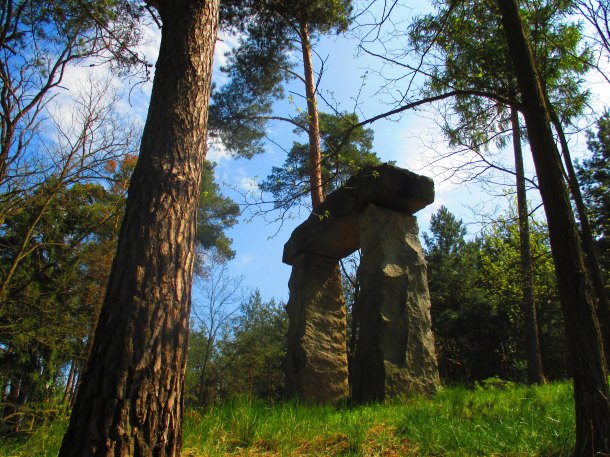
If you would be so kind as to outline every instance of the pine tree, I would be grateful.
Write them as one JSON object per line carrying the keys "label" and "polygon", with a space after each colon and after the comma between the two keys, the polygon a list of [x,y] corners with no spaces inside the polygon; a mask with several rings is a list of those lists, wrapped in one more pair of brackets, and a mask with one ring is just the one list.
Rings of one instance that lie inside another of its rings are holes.
{"label": "pine tree", "polygon": [[182,435],[183,391],[186,358],[197,211],[207,132],[207,110],[211,85],[212,60],[218,25],[218,3],[214,1],[158,1],[149,3],[155,7],[163,23],[161,42],[149,108],[138,160],[131,179],[125,213],[118,240],[118,246],[94,339],[93,347],[83,376],[60,452],[60,456],[103,455],[179,456]]}
{"label": "pine tree", "polygon": [[539,181],[539,186],[548,222],[551,246],[554,260],[568,343],[574,365],[573,369],[576,418],[576,445],[575,454],[584,456],[610,452],[610,403],[608,391],[607,373],[600,330],[597,320],[594,299],[595,293],[588,281],[579,237],[562,171],[561,161],[551,128],[551,113],[530,45],[524,31],[517,2],[513,0],[498,0],[497,3],[522,98],[523,108],[533,158]]}

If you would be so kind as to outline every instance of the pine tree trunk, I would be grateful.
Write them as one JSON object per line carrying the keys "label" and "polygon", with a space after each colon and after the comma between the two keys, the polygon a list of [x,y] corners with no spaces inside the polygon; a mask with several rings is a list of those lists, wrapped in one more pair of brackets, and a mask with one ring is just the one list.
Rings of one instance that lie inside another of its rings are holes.
{"label": "pine tree trunk", "polygon": [[163,21],[162,36],[150,104],[139,156],[130,184],[125,214],[119,236],[118,245],[89,360],[81,381],[67,431],[63,441],[59,456],[179,456],[182,438],[183,392],[191,292],[191,279],[194,254],[195,220],[205,148],[213,53],[218,23],[218,1],[188,0],[154,2]]}
{"label": "pine tree trunk", "polygon": [[534,280],[530,238],[529,219],[522,150],[521,145],[521,129],[519,123],[518,111],[511,106],[511,122],[513,133],[513,145],[515,160],[518,217],[519,221],[520,255],[520,265],[523,297],[522,298],[522,309],[524,314],[528,380],[529,384],[542,384],[544,380],[542,365],[537,314],[534,291]]}
{"label": "pine tree trunk", "polygon": [[71,362],[69,373],[66,383],[63,396],[62,403],[67,403],[72,396],[73,383],[75,379],[76,366],[77,362],[74,357]]}
{"label": "pine tree trunk", "polygon": [[604,348],[606,359],[607,369],[610,368],[610,310],[599,259],[586,209],[580,189],[577,176],[573,166],[567,141],[562,127],[555,112],[551,112],[551,116],[560,140],[565,166],[568,176],[570,192],[577,211],[581,232],[582,244],[585,255],[585,260],[591,280],[593,284],[597,299],[597,314],[600,324],[602,337],[604,340]]}
{"label": "pine tree trunk", "polygon": [[86,364],[86,360],[78,360],[75,369],[74,378],[73,378],[69,395],[69,402],[70,408],[73,408],[76,400],[76,393],[80,384],[81,376],[82,371],[85,364]]}
{"label": "pine tree trunk", "polygon": [[595,312],[591,286],[588,282],[578,233],[562,172],[561,160],[551,131],[549,110],[546,104],[539,76],[536,71],[531,51],[525,37],[516,0],[497,0],[514,68],[521,92],[525,119],[541,195],[547,217],[551,246],[566,329],[568,345],[572,356],[576,419],[576,457],[610,454],[610,403],[608,395],[608,381],[599,326]]}
{"label": "pine tree trunk", "polygon": [[322,170],[320,140],[319,119],[316,100],[314,75],[313,68],[309,30],[305,22],[300,25],[300,34],[303,58],[308,120],[309,148],[310,182],[310,190],[313,208],[314,212],[324,198],[323,186],[322,179]]}

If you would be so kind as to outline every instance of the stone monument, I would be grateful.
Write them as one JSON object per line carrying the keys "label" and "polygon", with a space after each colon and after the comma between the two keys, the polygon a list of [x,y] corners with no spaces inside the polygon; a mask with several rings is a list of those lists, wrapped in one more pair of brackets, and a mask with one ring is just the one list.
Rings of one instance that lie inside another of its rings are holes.
{"label": "stone monument", "polygon": [[338,401],[349,397],[346,333],[346,314],[338,272],[338,260],[361,248],[362,254],[359,271],[360,295],[354,307],[358,329],[352,376],[352,398],[359,402],[382,401],[389,398],[419,393],[432,393],[439,387],[439,380],[430,317],[430,305],[425,262],[418,236],[418,229],[414,213],[434,201],[434,184],[430,179],[391,165],[386,164],[363,169],[327,198],[305,222],[295,229],[284,248],[283,261],[293,267],[289,284],[290,296],[287,307],[289,320],[287,356],[284,365],[288,393],[308,402],[322,403]]}

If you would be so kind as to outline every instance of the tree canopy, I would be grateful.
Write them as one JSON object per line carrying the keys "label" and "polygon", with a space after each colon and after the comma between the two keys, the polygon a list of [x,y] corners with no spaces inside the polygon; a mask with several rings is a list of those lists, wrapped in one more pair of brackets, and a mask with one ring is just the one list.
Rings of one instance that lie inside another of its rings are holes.
{"label": "tree canopy", "polygon": [[597,120],[597,132],[590,132],[588,138],[588,146],[591,154],[578,166],[578,172],[583,191],[583,195],[587,203],[591,221],[593,222],[594,232],[601,262],[606,274],[605,281],[606,288],[610,287],[610,115],[606,112]]}
{"label": "tree canopy", "polygon": [[[351,176],[357,173],[360,168],[369,165],[376,165],[381,162],[373,150],[373,130],[360,127],[351,131],[346,139],[345,132],[353,125],[358,124],[358,117],[354,114],[343,113],[339,114],[320,113],[320,129],[322,164],[322,174],[323,190],[325,194],[337,189]],[[309,181],[310,169],[308,160],[309,143],[294,142],[283,165],[272,167],[271,173],[260,185],[261,190],[272,194],[274,198],[274,204],[276,208],[287,209],[303,200],[309,193]],[[297,117],[297,122],[301,123],[305,122],[306,114]],[[298,134],[304,132],[299,127],[293,131]]]}

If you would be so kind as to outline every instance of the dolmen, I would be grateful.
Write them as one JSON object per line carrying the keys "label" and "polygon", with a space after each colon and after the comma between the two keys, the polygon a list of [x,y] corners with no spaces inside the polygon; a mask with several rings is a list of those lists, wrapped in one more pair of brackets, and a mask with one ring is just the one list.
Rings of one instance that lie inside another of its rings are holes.
{"label": "dolmen", "polygon": [[[419,394],[430,394],[438,389],[439,380],[430,315],[430,303],[425,260],[419,240],[417,222],[413,214],[434,201],[434,184],[431,179],[388,164],[364,168],[337,190],[331,193],[309,218],[294,230],[284,248],[283,262],[293,267],[289,283],[287,354],[284,364],[287,393],[309,403],[331,403],[350,398],[357,402],[366,403]],[[353,330],[356,334],[355,350],[350,368],[351,390],[348,384],[347,331],[346,308],[341,289],[339,260],[361,248],[361,259],[358,271],[359,293],[353,308]]]}

